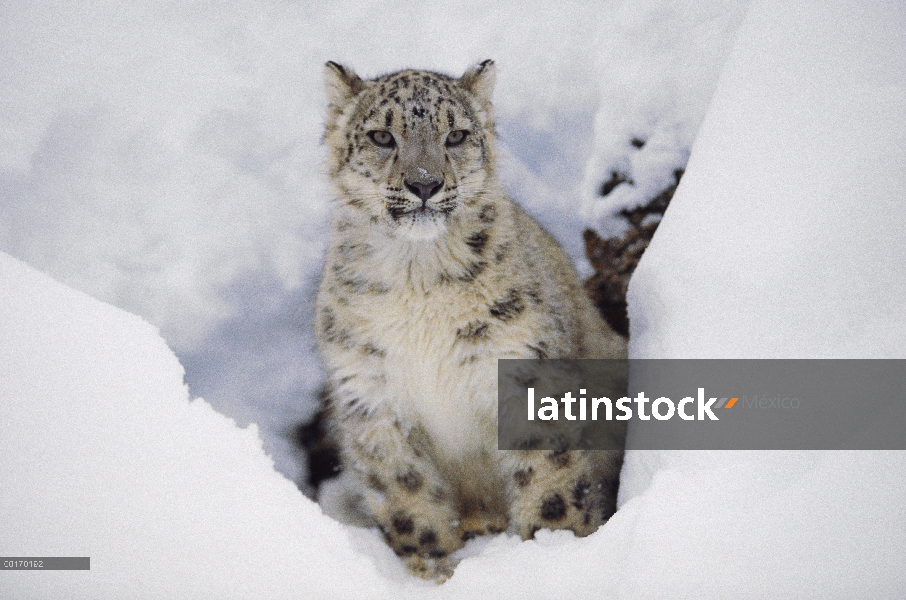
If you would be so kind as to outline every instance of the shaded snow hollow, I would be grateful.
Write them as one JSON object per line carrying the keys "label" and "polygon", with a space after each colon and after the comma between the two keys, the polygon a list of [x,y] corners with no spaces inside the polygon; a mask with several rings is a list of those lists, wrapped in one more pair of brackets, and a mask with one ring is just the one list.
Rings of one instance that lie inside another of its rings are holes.
{"label": "shaded snow hollow", "polygon": [[[343,527],[328,518],[272,466],[253,426],[243,430],[200,399],[190,400],[179,362],[155,329],[141,319],[56,282],[4,253],[0,258],[0,556],[91,556],[91,571],[0,571],[0,596],[14,598],[378,598],[903,597],[906,585],[906,452],[631,452],[626,458],[618,513],[594,535],[577,540],[568,532],[542,532],[530,543],[502,535],[475,541],[450,581],[439,587],[409,578],[374,532]],[[691,154],[685,178],[629,289],[635,357],[903,357],[906,322],[903,198],[906,194],[906,47],[906,7],[894,3],[830,2],[804,8],[773,0],[758,0],[746,16]]]}

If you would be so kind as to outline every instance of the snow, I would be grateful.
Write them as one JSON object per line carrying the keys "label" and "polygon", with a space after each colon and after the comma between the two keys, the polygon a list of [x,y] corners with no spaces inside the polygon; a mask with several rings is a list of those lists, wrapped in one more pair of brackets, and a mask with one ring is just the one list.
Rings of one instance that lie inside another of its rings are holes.
{"label": "snow", "polygon": [[[744,16],[748,3],[736,0],[701,2],[686,0],[675,2],[645,1],[621,3],[597,32],[595,42],[599,107],[595,117],[593,149],[587,163],[581,190],[582,198],[581,210],[590,225],[606,236],[622,234],[626,221],[614,217],[621,209],[631,209],[646,203],[675,182],[674,171],[684,168],[693,141],[706,111],[723,64],[732,46],[734,34]],[[617,186],[606,198],[599,195],[601,184],[609,179],[612,173],[618,173],[632,182]],[[640,149],[632,145],[633,139],[642,144]]]}
{"label": "snow", "polygon": [[[0,595],[6,598],[48,597],[119,598],[296,597],[300,584],[326,590],[322,597],[349,598],[364,584],[382,589],[370,560],[355,552],[341,525],[327,518],[289,482],[274,471],[272,462],[262,451],[255,426],[241,429],[201,399],[190,401],[181,365],[154,328],[137,317],[63,286],[6,255],[0,255],[0,316],[4,335],[0,350],[0,479],[0,556],[90,556],[92,570],[47,572],[5,571],[0,574]],[[331,564],[331,570],[311,569],[302,577],[273,578],[274,569],[287,573],[318,562]]]}
{"label": "snow", "polygon": [[[694,145],[684,178],[629,286],[630,356],[638,358],[906,358],[902,343],[906,336],[906,255],[903,198],[906,193],[906,57],[906,7],[900,4],[841,1],[811,5],[762,0],[753,4],[740,30]],[[906,457],[903,452],[747,453],[637,452],[628,454],[621,484],[621,512],[638,502],[671,504],[662,518],[648,518],[634,540],[666,538],[683,543],[660,545],[647,557],[671,566],[658,577],[660,587],[641,595],[684,595],[683,590],[708,590],[705,596],[897,597],[906,591]]]}
{"label": "snow", "polygon": [[638,357],[692,358],[904,358],[903,341],[906,336],[906,210],[906,143],[906,10],[900,5],[882,2],[869,11],[863,4],[838,1],[819,10],[807,5],[776,5],[773,14],[760,3],[751,9],[696,141],[684,180],[630,284],[631,352]]}
{"label": "snow", "polygon": [[[771,0],[717,2],[574,4],[528,9],[519,4],[398,5],[333,3],[331,10],[275,1],[180,5],[38,2],[0,7],[0,251],[0,340],[0,556],[91,556],[91,571],[0,571],[0,597],[148,598],[781,597],[899,597],[906,587],[906,452],[633,452],[626,456],[617,515],[591,537],[543,531],[529,543],[504,535],[471,541],[453,577],[440,587],[410,578],[376,532],[345,527],[328,518],[288,480],[302,473],[281,432],[310,413],[321,376],[308,325],[327,209],[318,148],[323,108],[320,74],[324,60],[340,60],[367,76],[405,65],[455,72],[488,56],[501,66],[496,97],[507,187],[560,236],[577,259],[581,226],[609,227],[609,216],[661,185],[692,149],[682,184],[630,286],[631,352],[634,357],[900,357],[906,327],[904,219],[906,132],[906,10],[898,3],[842,1],[803,6]],[[612,168],[626,169],[636,183],[599,200],[594,191]],[[631,135],[647,141],[641,150],[625,144]],[[406,38],[398,37],[400,13],[407,19]]]}

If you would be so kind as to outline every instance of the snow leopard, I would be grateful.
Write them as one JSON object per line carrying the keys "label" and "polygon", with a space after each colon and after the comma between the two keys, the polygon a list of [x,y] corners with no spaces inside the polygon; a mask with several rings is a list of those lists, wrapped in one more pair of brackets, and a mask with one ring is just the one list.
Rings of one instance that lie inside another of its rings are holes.
{"label": "snow leopard", "polygon": [[557,242],[505,193],[497,173],[494,115],[491,100],[495,77],[494,61],[484,60],[457,77],[421,70],[404,70],[366,80],[336,62],[326,62],[325,77],[328,106],[325,135],[326,165],[334,193],[328,247],[316,302],[315,326],[319,352],[328,375],[329,424],[340,449],[344,476],[361,490],[362,509],[414,575],[442,581],[452,573],[455,552],[477,534],[507,532],[530,540],[539,529],[568,529],[583,537],[593,532],[614,513],[622,451],[536,450],[497,450],[497,360],[503,358],[625,358],[627,343],[604,323],[587,297],[574,266]]}

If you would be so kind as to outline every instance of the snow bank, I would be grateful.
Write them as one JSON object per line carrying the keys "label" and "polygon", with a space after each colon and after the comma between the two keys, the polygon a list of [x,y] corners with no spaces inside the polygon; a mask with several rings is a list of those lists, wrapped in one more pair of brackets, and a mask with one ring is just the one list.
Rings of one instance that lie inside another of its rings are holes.
{"label": "snow bank", "polygon": [[[904,240],[906,165],[906,9],[901,4],[846,1],[806,4],[759,0],[747,16],[692,151],[685,176],[629,287],[630,356],[645,358],[906,358],[906,248]],[[906,588],[906,453],[902,452],[634,452],[628,454],[621,486],[622,513],[640,505],[662,510],[647,512],[633,535],[633,563],[655,561],[663,566],[654,584],[630,573],[624,590],[638,584],[646,597],[900,597]]]}
{"label": "snow bank", "polygon": [[693,150],[683,182],[630,284],[631,350],[636,356],[698,358],[903,358],[906,335],[906,203],[906,37],[906,11],[902,4],[839,1],[815,5],[758,2],[741,30]]}
{"label": "snow bank", "polygon": [[0,254],[0,482],[0,556],[90,556],[91,571],[0,571],[0,597],[9,598],[297,598],[305,589],[318,589],[317,598],[352,598],[367,586],[373,597],[390,597],[371,560],[353,551],[345,528],[326,517],[288,481],[274,471],[272,461],[262,453],[255,426],[243,430],[199,399],[190,402],[181,367],[155,329],[140,319],[61,285],[4,254]]}

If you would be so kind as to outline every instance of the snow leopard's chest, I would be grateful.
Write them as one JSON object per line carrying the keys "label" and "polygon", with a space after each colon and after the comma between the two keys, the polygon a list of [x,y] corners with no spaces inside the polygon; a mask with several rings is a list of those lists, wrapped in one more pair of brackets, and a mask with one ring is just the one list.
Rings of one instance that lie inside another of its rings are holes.
{"label": "snow leopard's chest", "polygon": [[386,380],[387,401],[404,422],[422,425],[430,435],[438,452],[450,458],[466,455],[486,449],[494,441],[496,400],[496,362],[490,339],[463,341],[463,331],[474,318],[476,306],[461,295],[450,291],[424,295],[390,291],[376,309],[371,320],[372,333],[384,351],[384,369]]}

